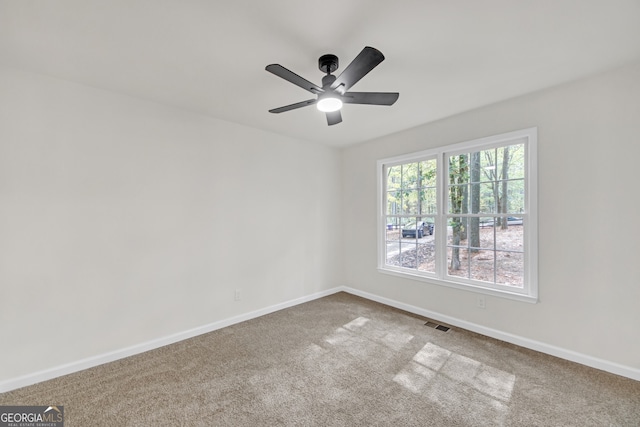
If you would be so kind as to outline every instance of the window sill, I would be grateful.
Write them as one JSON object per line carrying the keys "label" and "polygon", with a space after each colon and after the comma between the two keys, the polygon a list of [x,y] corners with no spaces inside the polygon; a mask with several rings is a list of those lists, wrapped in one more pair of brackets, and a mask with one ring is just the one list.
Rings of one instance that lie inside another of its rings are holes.
{"label": "window sill", "polygon": [[538,300],[537,296],[530,295],[489,288],[485,288],[481,286],[462,284],[425,276],[411,273],[382,267],[378,267],[378,271],[381,273],[407,279],[419,281],[446,287],[453,288],[475,293],[489,295],[497,297],[535,304]]}

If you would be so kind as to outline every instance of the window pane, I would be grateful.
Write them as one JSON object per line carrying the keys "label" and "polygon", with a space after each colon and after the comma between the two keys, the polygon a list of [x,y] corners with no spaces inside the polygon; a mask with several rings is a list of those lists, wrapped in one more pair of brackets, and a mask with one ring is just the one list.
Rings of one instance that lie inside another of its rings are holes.
{"label": "window pane", "polygon": [[495,181],[497,178],[496,153],[496,149],[488,149],[480,152],[480,166],[481,172],[480,181],[484,182],[491,181]]}
{"label": "window pane", "polygon": [[490,250],[481,250],[473,254],[470,265],[470,278],[476,280],[492,283],[494,283],[494,251]]}
{"label": "window pane", "polygon": [[[494,231],[493,222],[493,218],[488,219],[486,218],[479,218],[479,245],[477,245],[472,240],[469,245],[474,248],[489,249],[495,249]],[[470,234],[473,235],[474,231],[472,225],[470,225]]]}
{"label": "window pane", "polygon": [[450,156],[448,160],[449,164],[449,174],[447,198],[449,213],[468,213],[469,209],[469,188],[468,184],[469,180],[469,175],[468,154],[462,154],[458,155]]}
{"label": "window pane", "polygon": [[385,263],[388,265],[398,265],[394,257],[398,255],[400,251],[400,226],[399,228],[400,218],[396,217],[387,217],[384,233],[385,233]]}
{"label": "window pane", "polygon": [[[498,180],[508,179],[509,152],[509,146],[505,147],[500,147],[496,149],[496,176]],[[507,172],[507,174],[504,173]]]}
{"label": "window pane", "polygon": [[429,188],[421,190],[421,199],[420,214],[437,214],[437,203],[436,205],[437,197],[437,192],[436,188]]}
{"label": "window pane", "polygon": [[448,205],[449,213],[455,214],[458,213],[469,213],[469,200],[468,196],[469,192],[469,185],[450,185],[448,189]]}
{"label": "window pane", "polygon": [[470,192],[468,196],[469,198],[469,213],[475,214],[480,213],[481,201],[481,189],[482,185],[477,183],[472,183],[469,187]]}
{"label": "window pane", "polygon": [[435,159],[430,159],[432,160],[428,160],[420,162],[421,186],[424,187],[436,187],[436,165],[437,163]]}
{"label": "window pane", "polygon": [[507,182],[507,213],[520,213],[525,212],[524,199],[525,201],[524,180],[514,180]]}
{"label": "window pane", "polygon": [[469,274],[469,266],[468,249],[464,248],[450,247],[447,252],[448,252],[447,260],[448,270],[448,274],[451,276],[455,276],[459,277],[468,278]]}
{"label": "window pane", "polygon": [[495,228],[496,249],[501,250],[506,250],[522,252],[524,247],[524,227],[522,223],[522,218],[514,217],[508,217],[506,221],[506,229],[504,225],[505,219],[501,218],[500,226]]}
{"label": "window pane", "polygon": [[399,240],[400,232],[400,219],[396,217],[387,217],[387,222],[385,226],[385,234],[386,236],[385,241],[395,241]]}
{"label": "window pane", "polygon": [[431,235],[433,231],[433,218],[425,218],[419,217],[417,218],[412,218],[407,222],[405,222],[402,228],[402,237],[407,238],[416,239],[414,238],[422,239],[423,237]]}
{"label": "window pane", "polygon": [[509,145],[511,146],[500,147],[496,149],[497,159],[495,164],[497,173],[497,179],[503,180],[524,178],[524,144]]}
{"label": "window pane", "polygon": [[419,214],[419,202],[418,204],[419,190],[405,190],[402,194],[403,199],[402,208],[402,213],[406,215],[415,215]]}
{"label": "window pane", "polygon": [[401,195],[399,191],[392,191],[388,192],[386,197],[387,203],[386,215],[393,215],[402,214]]}
{"label": "window pane", "polygon": [[418,183],[418,163],[410,163],[402,165],[402,187],[404,190],[416,188]]}
{"label": "window pane", "polygon": [[464,217],[453,217],[448,220],[449,225],[447,228],[447,244],[450,246],[467,246],[467,228],[468,218]]}
{"label": "window pane", "polygon": [[425,236],[430,235],[434,235],[435,231],[435,217],[433,216],[426,216],[422,218],[424,229],[424,234]]}
{"label": "window pane", "polygon": [[524,282],[524,254],[508,252],[496,251],[496,283],[506,285],[517,287],[522,287]]}
{"label": "window pane", "polygon": [[[387,229],[398,230],[400,229],[403,219],[404,218],[393,216],[388,216],[386,221]],[[391,227],[391,228],[388,227],[392,226]]]}
{"label": "window pane", "polygon": [[386,254],[385,256],[387,265],[398,266],[399,264],[399,258],[398,254],[400,253],[400,241],[398,240],[394,241],[392,240],[386,242]]}
{"label": "window pane", "polygon": [[401,238],[401,233],[404,226],[412,221],[410,218],[393,217],[387,217],[387,223],[384,232],[386,237],[385,242],[385,259],[387,265],[398,266],[403,266],[403,254],[408,251],[415,248],[415,243]]}
{"label": "window pane", "polygon": [[480,202],[479,213],[497,213],[497,195],[495,189],[496,186],[495,183],[483,183],[479,184],[480,196]]}
{"label": "window pane", "polygon": [[[509,179],[524,179],[524,167],[525,163],[524,152],[524,144],[516,144],[508,147],[508,170],[507,174]],[[504,179],[506,177],[501,177]]]}
{"label": "window pane", "polygon": [[475,217],[471,217],[466,220],[467,227],[466,230],[462,230],[461,239],[461,246],[472,248],[474,253],[479,249],[494,249],[493,244],[493,236],[491,229],[487,229],[486,225],[481,224],[481,218]]}
{"label": "window pane", "polygon": [[[435,246],[432,244],[418,244],[418,270],[428,272],[435,273]],[[430,240],[433,241],[433,239]]]}
{"label": "window pane", "polygon": [[480,220],[480,227],[483,228],[491,228],[494,226],[495,218],[493,217],[481,217]]}
{"label": "window pane", "polygon": [[401,227],[402,228],[406,227],[408,223],[409,224],[415,222],[415,218],[405,217],[401,217],[399,223]]}
{"label": "window pane", "polygon": [[469,153],[469,182],[476,183],[486,180],[482,172],[482,166],[481,159],[482,153],[477,151]]}
{"label": "window pane", "polygon": [[448,160],[449,162],[449,166],[450,184],[461,184],[469,182],[469,154],[462,153],[458,155],[450,156]]}
{"label": "window pane", "polygon": [[400,265],[405,268],[417,269],[416,241],[410,242],[403,240],[402,242],[400,256]]}
{"label": "window pane", "polygon": [[390,190],[401,189],[401,175],[402,165],[395,165],[397,166],[387,167],[387,176],[386,189]]}

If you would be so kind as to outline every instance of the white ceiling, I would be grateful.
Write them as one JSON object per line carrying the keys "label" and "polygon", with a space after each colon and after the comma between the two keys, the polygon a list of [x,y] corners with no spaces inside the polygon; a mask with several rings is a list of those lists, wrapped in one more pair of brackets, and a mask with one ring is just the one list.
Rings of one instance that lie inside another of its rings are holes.
{"label": "white ceiling", "polygon": [[[465,111],[640,60],[640,0],[326,0],[322,1],[282,0],[0,0],[0,63],[15,68],[37,72],[173,106],[292,137],[339,146],[365,141]],[[366,46],[373,46],[383,52],[387,59],[356,85],[352,90],[400,92],[400,98],[393,107],[346,105],[343,109],[343,123],[328,127],[324,115],[311,106],[281,114],[270,114],[267,110],[314,97],[309,93],[265,71],[269,63],[278,63],[318,85],[323,75],[317,67],[318,56],[330,52],[340,57],[340,72]]]}

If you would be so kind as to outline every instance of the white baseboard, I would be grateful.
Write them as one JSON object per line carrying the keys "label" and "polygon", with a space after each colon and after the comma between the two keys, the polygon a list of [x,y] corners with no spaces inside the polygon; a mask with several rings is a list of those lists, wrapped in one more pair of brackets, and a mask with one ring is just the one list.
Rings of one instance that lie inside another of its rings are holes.
{"label": "white baseboard", "polygon": [[226,327],[343,291],[354,295],[461,328],[530,349],[636,380],[640,381],[640,370],[589,356],[565,349],[479,325],[439,313],[345,286],[341,286],[295,299],[178,333],[107,353],[84,359],[0,382],[0,394],[9,391],[76,372],[138,354]]}
{"label": "white baseboard", "polygon": [[526,338],[462,320],[436,312],[407,304],[366,292],[347,287],[342,287],[342,291],[425,317],[500,340],[526,348],[608,372],[635,380],[640,381],[640,369],[634,368],[579,353],[573,351]]}
{"label": "white baseboard", "polygon": [[319,292],[254,311],[226,319],[178,333],[107,353],[87,358],[59,366],[18,377],[0,382],[0,393],[2,393],[83,370],[138,354],[226,327],[307,302],[317,299],[342,291],[341,287]]}

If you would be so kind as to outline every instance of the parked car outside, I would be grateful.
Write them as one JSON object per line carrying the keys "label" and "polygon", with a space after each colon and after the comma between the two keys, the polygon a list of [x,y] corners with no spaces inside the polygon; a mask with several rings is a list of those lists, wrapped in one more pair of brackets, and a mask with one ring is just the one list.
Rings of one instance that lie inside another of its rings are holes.
{"label": "parked car outside", "polygon": [[423,228],[425,233],[429,235],[433,235],[434,229],[434,224],[432,223],[425,222],[425,224]]}
{"label": "parked car outside", "polygon": [[[523,224],[523,220],[522,218],[512,217],[508,217],[507,220],[507,224],[510,225],[521,225]],[[483,220],[480,222],[480,226],[483,227],[493,227],[494,225],[494,219],[486,219],[488,220]]]}
{"label": "parked car outside", "polygon": [[402,238],[408,237],[421,238],[426,234],[431,235],[433,234],[433,224],[427,223],[423,221],[418,221],[417,223],[413,222],[406,225],[402,228]]}
{"label": "parked car outside", "polygon": [[507,219],[507,224],[510,225],[522,225],[523,223],[523,218],[509,217]]}

